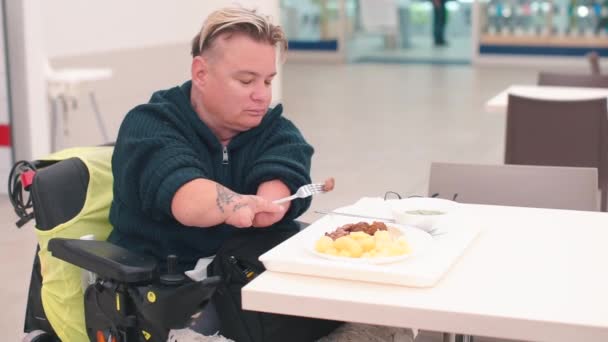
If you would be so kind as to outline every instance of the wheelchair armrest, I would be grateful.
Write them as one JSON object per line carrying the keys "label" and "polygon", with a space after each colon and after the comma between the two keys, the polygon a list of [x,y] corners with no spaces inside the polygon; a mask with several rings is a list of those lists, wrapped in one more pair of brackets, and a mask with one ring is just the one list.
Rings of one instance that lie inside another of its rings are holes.
{"label": "wheelchair armrest", "polygon": [[55,257],[82,268],[95,273],[102,278],[111,279],[123,283],[133,283],[151,281],[157,276],[156,272],[157,262],[153,258],[136,254],[128,250],[105,241],[83,240],[76,239],[54,238],[49,241],[48,245],[48,249],[52,254]]}

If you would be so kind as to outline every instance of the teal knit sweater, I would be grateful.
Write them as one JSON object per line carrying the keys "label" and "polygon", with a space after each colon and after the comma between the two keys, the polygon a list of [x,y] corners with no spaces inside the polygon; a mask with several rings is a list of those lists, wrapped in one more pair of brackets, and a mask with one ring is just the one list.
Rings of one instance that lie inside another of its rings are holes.
{"label": "teal knit sweater", "polygon": [[[213,180],[240,194],[255,194],[259,185],[267,180],[280,179],[294,192],[302,185],[310,183],[310,166],[313,149],[304,139],[292,122],[282,116],[282,105],[269,110],[258,127],[239,134],[224,148],[212,132],[200,119],[191,106],[190,98],[191,82],[187,82],[181,86],[154,93],[148,103],[136,107],[127,114],[120,128],[112,160],[114,196],[110,212],[110,220],[114,227],[109,240],[128,249],[164,260],[168,254],[177,254],[181,265],[187,267],[193,266],[198,258],[215,254],[222,242],[238,229],[225,224],[209,228],[187,227],[180,224],[172,215],[171,204],[175,192],[184,184],[196,178]],[[290,209],[282,220],[269,229],[297,229],[297,224],[293,220],[304,212],[310,205],[309,198],[292,201]]]}

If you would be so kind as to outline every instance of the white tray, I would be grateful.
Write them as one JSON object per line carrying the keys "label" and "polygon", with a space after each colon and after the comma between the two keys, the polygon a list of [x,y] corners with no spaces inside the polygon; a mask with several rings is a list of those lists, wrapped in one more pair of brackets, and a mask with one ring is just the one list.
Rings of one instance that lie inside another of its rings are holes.
{"label": "white tray", "polygon": [[[365,264],[328,260],[315,255],[310,252],[310,246],[331,227],[337,227],[345,223],[364,221],[360,219],[338,216],[325,216],[291,238],[259,257],[266,269],[273,271],[325,277],[402,285],[412,287],[431,287],[436,285],[474,240],[481,230],[477,227],[460,224],[458,213],[450,213],[450,218],[440,227],[445,234],[433,238],[432,245],[420,253],[401,261],[388,264]],[[356,211],[355,206],[360,208],[361,201],[356,205],[339,209],[338,211],[352,213]],[[377,217],[378,211],[374,211]]]}

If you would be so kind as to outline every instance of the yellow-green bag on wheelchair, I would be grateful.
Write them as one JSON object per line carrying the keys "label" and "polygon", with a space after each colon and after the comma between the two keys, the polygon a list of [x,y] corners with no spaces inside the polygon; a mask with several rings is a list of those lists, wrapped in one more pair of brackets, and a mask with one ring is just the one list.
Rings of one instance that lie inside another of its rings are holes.
{"label": "yellow-green bag on wheelchair", "polygon": [[[28,297],[24,330],[34,341],[112,341],[119,342],[144,341],[166,341],[169,330],[184,328],[191,316],[205,306],[220,281],[218,277],[209,277],[199,282],[194,282],[175,272],[170,261],[177,262],[175,258],[168,257],[167,273],[159,275],[156,259],[136,254],[105,241],[112,230],[108,219],[113,193],[113,181],[111,167],[112,147],[93,147],[64,150],[34,163],[18,162],[13,168],[9,182],[11,200],[20,219],[16,225],[20,227],[34,216],[36,220],[36,232],[39,243],[39,252],[34,264]],[[99,277],[92,285],[82,283],[83,268],[93,272]],[[22,189],[29,189],[33,205],[33,214],[27,211],[31,203],[23,203]],[[83,236],[94,236],[94,241],[80,240]]]}
{"label": "yellow-green bag on wheelchair", "polygon": [[[85,327],[82,279],[82,270],[78,267],[53,257],[47,249],[49,240],[55,238],[72,238],[76,239],[92,234],[96,240],[106,240],[112,228],[108,220],[109,210],[112,199],[112,185],[113,181],[111,166],[112,147],[70,148],[48,156],[44,161],[64,161],[59,168],[42,168],[34,179],[34,186],[49,188],[62,194],[63,210],[36,210],[36,233],[40,248],[39,254],[42,279],[41,298],[46,316],[59,338],[64,341],[88,341]],[[56,197],[56,194],[32,192],[34,205],[40,208],[47,206],[57,206],[57,203],[49,203],[43,196],[48,195]],[[64,177],[44,177],[45,172],[63,173]],[[52,178],[54,184],[36,184]]]}

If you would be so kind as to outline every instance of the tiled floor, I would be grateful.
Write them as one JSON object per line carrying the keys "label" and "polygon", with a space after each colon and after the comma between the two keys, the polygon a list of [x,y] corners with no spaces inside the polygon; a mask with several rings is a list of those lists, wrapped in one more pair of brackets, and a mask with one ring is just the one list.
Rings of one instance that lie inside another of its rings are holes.
{"label": "tiled floor", "polygon": [[[379,196],[389,189],[406,195],[426,193],[430,161],[446,161],[500,163],[502,158],[505,118],[501,115],[483,113],[483,102],[511,83],[534,83],[536,70],[506,68],[475,68],[468,66],[437,67],[417,65],[330,65],[288,64],[283,68],[284,100],[287,115],[299,126],[307,138],[316,148],[313,164],[313,179],[320,181],[332,175],[337,179],[336,191],[315,198],[312,209],[301,219],[310,221],[318,218],[313,209],[330,209],[351,203],[363,196]],[[186,45],[174,46],[53,61],[56,66],[111,66],[115,73],[114,79],[96,84],[99,103],[113,137],[125,112],[139,102],[147,99],[153,90],[177,84],[187,78],[189,61]],[[0,200],[0,274],[3,278],[0,284],[0,341],[16,341],[20,335],[35,243],[32,223],[18,231],[13,224],[16,220],[5,195]],[[95,130],[85,129],[94,118],[84,100],[69,120],[69,135],[66,140],[67,146],[97,144],[103,142]]]}

